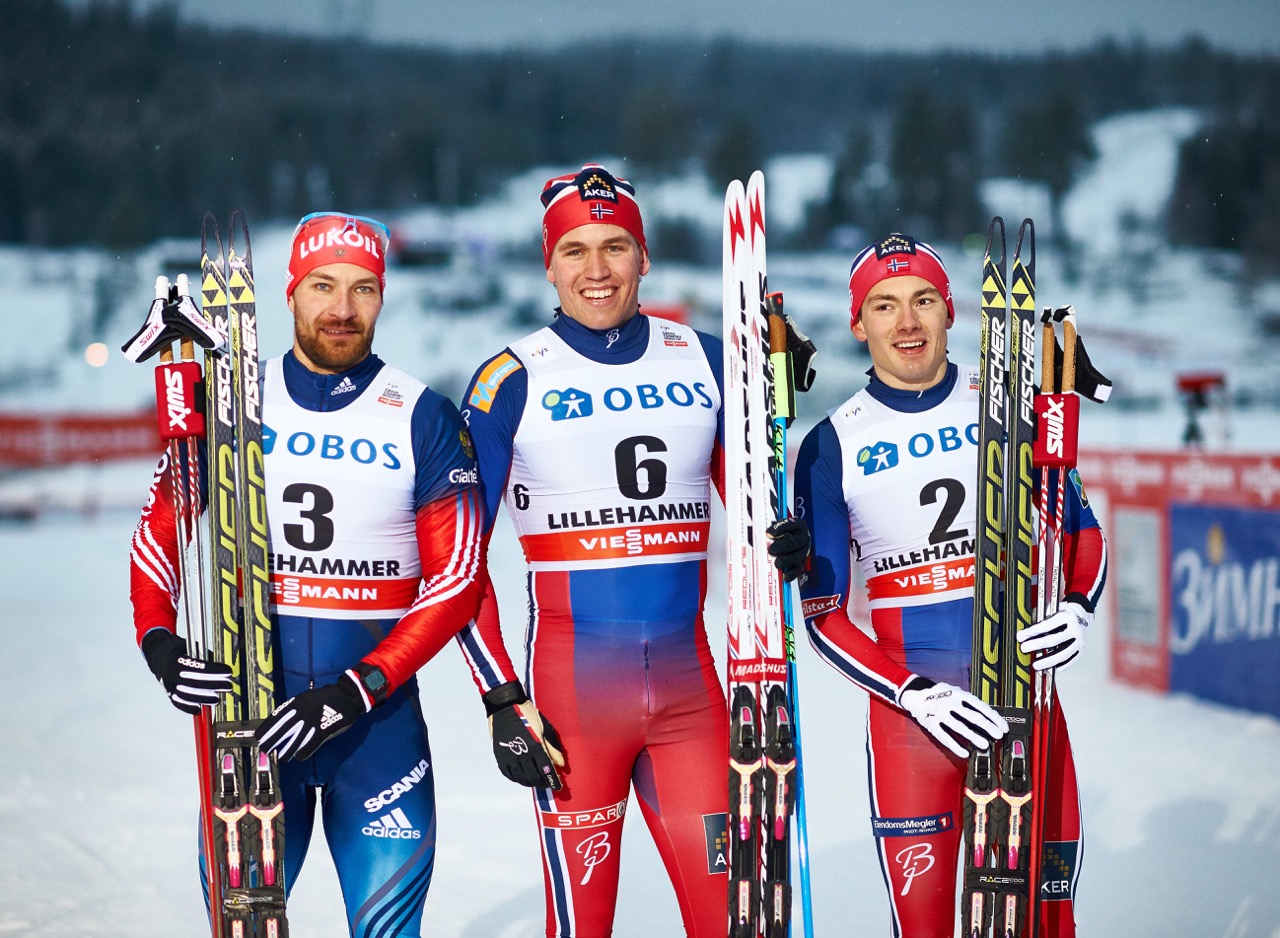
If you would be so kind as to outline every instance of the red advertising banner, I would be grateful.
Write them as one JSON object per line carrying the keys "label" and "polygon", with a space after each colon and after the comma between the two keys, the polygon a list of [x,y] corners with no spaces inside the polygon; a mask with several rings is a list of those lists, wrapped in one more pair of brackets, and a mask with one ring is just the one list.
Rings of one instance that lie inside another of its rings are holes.
{"label": "red advertising banner", "polygon": [[[1087,492],[1105,495],[1106,517],[1100,518],[1108,538],[1110,571],[1106,600],[1112,625],[1111,671],[1121,681],[1160,690],[1184,683],[1181,679],[1171,682],[1175,653],[1183,667],[1185,636],[1174,634],[1175,618],[1180,621],[1182,609],[1174,609],[1174,601],[1184,601],[1174,588],[1174,513],[1195,505],[1222,509],[1223,517],[1238,509],[1259,511],[1266,524],[1280,512],[1280,454],[1254,453],[1208,453],[1195,450],[1160,452],[1088,450],[1080,453],[1079,468]],[[1241,644],[1240,654],[1249,654],[1249,649]]]}
{"label": "red advertising banner", "polygon": [[67,465],[72,463],[105,461],[156,456],[161,450],[154,411],[141,411],[133,413],[72,413],[0,414],[0,469],[27,469]]}

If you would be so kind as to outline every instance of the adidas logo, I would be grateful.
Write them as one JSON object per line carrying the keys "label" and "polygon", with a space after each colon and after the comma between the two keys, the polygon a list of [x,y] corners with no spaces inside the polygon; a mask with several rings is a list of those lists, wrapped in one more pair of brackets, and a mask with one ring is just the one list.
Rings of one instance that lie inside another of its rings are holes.
{"label": "adidas logo", "polygon": [[323,708],[320,728],[323,730],[329,728],[343,719],[343,715],[327,704]]}
{"label": "adidas logo", "polygon": [[372,821],[362,829],[362,833],[372,837],[392,839],[421,839],[421,832],[414,828],[407,818],[402,809],[396,808],[385,815]]}
{"label": "adidas logo", "polygon": [[354,382],[346,375],[331,392],[331,396],[336,396],[357,391],[358,389]]}

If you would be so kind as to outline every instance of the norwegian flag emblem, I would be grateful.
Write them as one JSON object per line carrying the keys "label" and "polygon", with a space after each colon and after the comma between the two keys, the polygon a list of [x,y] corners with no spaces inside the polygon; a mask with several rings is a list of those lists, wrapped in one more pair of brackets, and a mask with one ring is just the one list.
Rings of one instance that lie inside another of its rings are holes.
{"label": "norwegian flag emblem", "polygon": [[909,261],[904,258],[898,258],[894,257],[886,261],[886,267],[890,273],[895,274],[904,269],[909,269],[910,265]]}
{"label": "norwegian flag emblem", "polygon": [[590,213],[596,220],[601,220],[607,216],[613,215],[614,211],[600,203],[594,203],[590,209]]}

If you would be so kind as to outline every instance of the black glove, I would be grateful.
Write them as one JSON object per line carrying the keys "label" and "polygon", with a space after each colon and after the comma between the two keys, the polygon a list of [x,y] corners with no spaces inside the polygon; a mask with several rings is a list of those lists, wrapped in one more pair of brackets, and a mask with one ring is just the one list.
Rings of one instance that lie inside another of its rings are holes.
{"label": "black glove", "polygon": [[151,672],[160,681],[174,706],[181,711],[191,714],[198,714],[201,708],[216,706],[221,694],[234,691],[232,672],[227,665],[213,661],[189,656],[186,641],[163,627],[149,629],[142,640],[141,649]]}
{"label": "black glove", "polygon": [[298,694],[277,706],[269,717],[261,722],[254,734],[261,751],[268,753],[274,752],[280,760],[298,759],[304,760],[312,756],[324,743],[340,734],[371,709],[377,701],[362,686],[359,672],[349,669],[336,682]]}
{"label": "black glove", "polygon": [[807,392],[812,386],[816,377],[813,361],[818,351],[812,340],[802,332],[791,317],[787,314],[784,318],[787,332],[787,351],[791,357],[793,369],[793,381],[796,391]]}
{"label": "black glove", "polygon": [[807,525],[801,519],[790,517],[773,522],[765,531],[769,538],[768,552],[774,559],[774,563],[784,579],[789,582],[795,580],[805,570],[810,549],[811,539]]}
{"label": "black glove", "polygon": [[550,721],[542,717],[529,699],[518,680],[497,686],[482,696],[489,718],[494,756],[500,769],[507,778],[526,787],[540,787],[558,790],[563,787],[556,767],[564,767],[563,745]]}

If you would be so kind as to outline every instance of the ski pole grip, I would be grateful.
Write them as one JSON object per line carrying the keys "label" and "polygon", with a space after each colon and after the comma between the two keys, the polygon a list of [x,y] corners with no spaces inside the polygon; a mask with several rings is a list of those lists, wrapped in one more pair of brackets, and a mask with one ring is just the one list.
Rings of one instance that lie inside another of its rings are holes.
{"label": "ski pole grip", "polygon": [[783,309],[783,296],[780,292],[767,294],[766,302],[769,337],[769,348],[770,354],[786,353],[787,345],[786,324]]}
{"label": "ski pole grip", "polygon": [[1042,393],[1052,393],[1056,391],[1055,363],[1056,353],[1056,337],[1054,325],[1047,309],[1046,315],[1043,321],[1041,346],[1042,350],[1042,366],[1041,389]]}
{"label": "ski pole grip", "polygon": [[1074,322],[1074,316],[1068,316],[1063,323],[1064,341],[1063,363],[1062,370],[1062,392],[1075,392],[1077,334]]}

